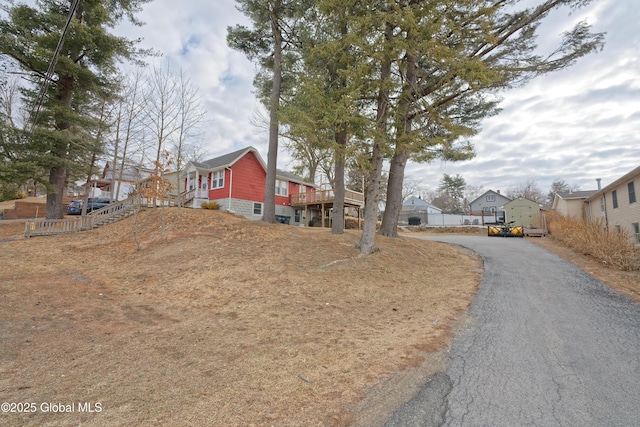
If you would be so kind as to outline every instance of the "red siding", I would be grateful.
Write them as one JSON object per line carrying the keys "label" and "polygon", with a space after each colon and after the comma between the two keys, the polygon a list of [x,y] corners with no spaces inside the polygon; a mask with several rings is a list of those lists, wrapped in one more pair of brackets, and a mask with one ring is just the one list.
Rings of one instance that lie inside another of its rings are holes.
{"label": "red siding", "polygon": [[[266,172],[253,152],[248,152],[231,167],[233,172],[232,193],[231,197],[233,198],[258,202],[264,202],[264,192],[266,180]],[[217,200],[229,197],[230,171],[225,169],[224,187],[213,190],[209,189],[209,200]],[[275,195],[275,205],[290,206],[290,200],[289,196],[283,196]],[[299,193],[300,189],[300,185],[296,183],[288,182],[288,195]],[[315,190],[311,187],[307,187],[307,193]],[[209,179],[209,184],[211,181],[211,173]]]}
{"label": "red siding", "polygon": [[[236,162],[231,168],[233,172],[232,193],[232,198],[259,202],[263,202],[264,198],[264,191],[266,179],[266,173],[253,152],[249,152]],[[220,199],[229,197],[230,171],[226,168],[225,175],[224,187],[220,189],[209,190],[209,199],[212,200]]]}

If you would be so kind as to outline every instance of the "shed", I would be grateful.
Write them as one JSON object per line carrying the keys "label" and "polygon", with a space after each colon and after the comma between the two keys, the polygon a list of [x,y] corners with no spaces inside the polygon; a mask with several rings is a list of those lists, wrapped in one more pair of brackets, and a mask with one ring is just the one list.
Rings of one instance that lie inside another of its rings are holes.
{"label": "shed", "polygon": [[508,202],[504,206],[507,222],[514,221],[514,225],[529,228],[536,228],[540,225],[537,224],[540,212],[540,205],[536,202],[527,199],[522,197],[520,197]]}

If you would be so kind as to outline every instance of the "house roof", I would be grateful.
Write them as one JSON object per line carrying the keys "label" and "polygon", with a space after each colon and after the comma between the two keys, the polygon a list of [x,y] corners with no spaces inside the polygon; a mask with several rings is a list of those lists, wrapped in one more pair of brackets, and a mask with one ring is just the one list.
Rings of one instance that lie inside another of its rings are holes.
{"label": "house roof", "polygon": [[442,210],[434,206],[428,202],[418,197],[414,196],[410,196],[408,199],[403,202],[402,209],[405,211],[410,210],[431,209],[440,211]]}
{"label": "house roof", "polygon": [[600,190],[598,190],[591,195],[592,196],[587,197],[586,201],[592,200],[602,195],[607,191],[611,190],[628,181],[630,181],[637,176],[640,176],[640,166],[631,171]]}
{"label": "house roof", "polygon": [[496,191],[490,190],[488,190],[472,201],[471,200],[470,204],[474,204],[477,201],[484,197],[488,194],[494,194],[510,201],[511,199],[508,197]]}
{"label": "house roof", "polygon": [[192,162],[192,164],[198,168],[211,170],[218,169],[226,167],[230,167],[247,153],[253,151],[256,155],[262,165],[266,169],[264,162],[258,152],[254,147],[249,146],[243,149],[201,162]]}
{"label": "house roof", "polygon": [[[261,165],[266,172],[267,167],[265,163],[258,151],[254,147],[250,146],[240,150],[201,162],[191,162],[196,168],[208,170],[215,170],[230,167],[249,152],[253,152]],[[302,177],[296,174],[284,171],[278,169],[276,173],[278,179],[279,178],[309,186],[315,186],[315,184],[307,181]]]}
{"label": "house roof", "polygon": [[539,207],[540,205],[539,203],[531,200],[521,196],[517,198],[505,203],[504,206],[516,204],[524,202],[527,202],[535,205]]}
{"label": "house roof", "polygon": [[586,191],[564,191],[555,193],[558,197],[565,200],[580,199],[586,199],[594,194],[599,190],[588,190]]}

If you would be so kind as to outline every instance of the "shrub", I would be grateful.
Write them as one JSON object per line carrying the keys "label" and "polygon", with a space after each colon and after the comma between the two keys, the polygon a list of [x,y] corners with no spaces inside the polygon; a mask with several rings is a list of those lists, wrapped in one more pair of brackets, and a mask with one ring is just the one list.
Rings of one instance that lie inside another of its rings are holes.
{"label": "shrub", "polygon": [[565,217],[556,213],[552,213],[547,216],[548,227],[550,236],[579,253],[587,255],[592,257],[609,267],[627,271],[640,270],[640,259],[639,254],[628,232],[624,230],[618,231],[606,227],[603,221],[588,221]]}
{"label": "shrub", "polygon": [[215,201],[210,201],[212,202],[205,202],[201,203],[201,208],[203,209],[218,210],[220,209],[220,205],[219,203]]}
{"label": "shrub", "polygon": [[[345,219],[345,229],[361,229],[363,228],[364,220],[362,219],[358,220],[357,218],[348,217],[346,218]],[[360,221],[360,227],[358,227],[358,221]]]}
{"label": "shrub", "polygon": [[22,199],[26,197],[26,193],[20,190],[18,186],[14,184],[0,184],[0,202],[10,200]]}

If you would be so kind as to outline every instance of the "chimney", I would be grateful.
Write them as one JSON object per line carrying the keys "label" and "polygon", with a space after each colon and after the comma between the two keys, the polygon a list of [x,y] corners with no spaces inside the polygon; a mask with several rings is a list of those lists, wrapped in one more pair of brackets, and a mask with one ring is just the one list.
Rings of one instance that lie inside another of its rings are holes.
{"label": "chimney", "polygon": [[601,178],[598,178],[596,179],[597,183],[597,189],[600,190],[601,188]]}
{"label": "chimney", "polygon": [[498,190],[500,189],[496,190],[497,194],[500,194],[500,190]]}

